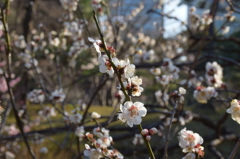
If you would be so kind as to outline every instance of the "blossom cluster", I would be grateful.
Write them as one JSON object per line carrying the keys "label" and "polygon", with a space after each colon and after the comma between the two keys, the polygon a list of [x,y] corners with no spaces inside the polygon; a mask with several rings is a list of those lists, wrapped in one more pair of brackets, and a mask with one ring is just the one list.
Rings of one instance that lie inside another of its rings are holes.
{"label": "blossom cluster", "polygon": [[210,87],[204,88],[206,87],[199,87],[201,86],[197,87],[195,91],[194,92],[193,96],[199,103],[203,103],[203,104],[207,103],[207,101],[213,97],[217,97],[218,93],[215,89],[214,87]]}
{"label": "blossom cluster", "polygon": [[186,130],[186,128],[184,128],[178,133],[179,145],[182,149],[183,152],[188,154],[182,159],[192,158],[190,159],[194,159],[197,157],[195,156],[202,157],[204,156],[204,147],[201,146],[202,143],[203,145],[203,138],[197,133],[192,133],[194,132],[190,130]]}
{"label": "blossom cluster", "polygon": [[147,129],[143,129],[141,132],[141,133],[146,139],[147,140],[149,141],[151,139],[151,135],[153,135],[157,133],[159,131],[154,127],[149,130]]}
{"label": "blossom cluster", "polygon": [[239,124],[240,124],[240,104],[238,100],[237,99],[233,99],[231,103],[231,104],[230,108],[225,111],[230,114],[231,114],[231,118]]}
{"label": "blossom cluster", "polygon": [[125,123],[125,122],[131,127],[133,127],[133,125],[138,125],[142,122],[142,118],[140,117],[145,117],[147,113],[147,109],[145,108],[143,103],[139,102],[136,102],[134,103],[130,101],[125,102],[123,106],[121,103],[120,108],[121,113],[118,114],[118,118],[123,122]]}
{"label": "blossom cluster", "polygon": [[64,116],[63,119],[66,124],[73,124],[75,125],[80,124],[81,121],[83,117],[82,116],[79,112],[79,110],[81,109],[77,108],[75,109],[70,112],[72,114],[67,113],[69,112],[64,112]]}
{"label": "blossom cluster", "polygon": [[27,97],[30,102],[38,103],[42,103],[44,101],[45,97],[44,93],[42,89],[35,89],[33,90],[27,94]]}
{"label": "blossom cluster", "polygon": [[79,128],[78,127],[75,134],[80,137],[81,137],[81,140],[84,139],[91,144],[85,144],[84,156],[86,156],[90,158],[90,159],[94,159],[106,157],[113,159],[122,159],[123,157],[121,153],[120,153],[115,149],[110,149],[111,144],[113,141],[112,137],[109,134],[109,130],[108,130],[104,128],[97,127],[93,129],[93,134],[92,134],[88,132],[84,135],[84,131],[82,127]]}
{"label": "blossom cluster", "polygon": [[206,65],[206,73],[205,75],[207,82],[210,86],[219,87],[221,86],[223,82],[222,83],[223,72],[222,67],[216,62],[211,62],[213,63],[207,62]]}

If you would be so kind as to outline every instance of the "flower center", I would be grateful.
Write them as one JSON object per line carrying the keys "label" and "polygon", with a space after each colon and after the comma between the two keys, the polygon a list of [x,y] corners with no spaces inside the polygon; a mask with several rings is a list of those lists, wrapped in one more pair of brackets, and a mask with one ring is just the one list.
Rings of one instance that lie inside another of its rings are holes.
{"label": "flower center", "polygon": [[195,137],[193,135],[189,134],[188,135],[185,139],[186,140],[190,142],[191,143],[193,143],[195,139]]}
{"label": "flower center", "polygon": [[138,112],[138,108],[133,105],[134,106],[130,106],[132,107],[127,110],[130,111],[130,116],[132,117],[138,115],[139,115]]}
{"label": "flower center", "polygon": [[106,66],[109,71],[112,67],[110,62],[108,58],[105,63]]}

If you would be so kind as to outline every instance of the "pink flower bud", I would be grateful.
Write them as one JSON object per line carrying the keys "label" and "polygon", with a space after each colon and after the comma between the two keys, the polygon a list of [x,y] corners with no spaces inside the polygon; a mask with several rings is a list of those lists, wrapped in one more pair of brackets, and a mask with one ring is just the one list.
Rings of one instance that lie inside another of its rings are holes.
{"label": "pink flower bud", "polygon": [[151,140],[151,136],[149,135],[147,135],[146,138],[147,141]]}
{"label": "pink flower bud", "polygon": [[141,132],[142,135],[147,135],[149,133],[147,129],[143,129]]}
{"label": "pink flower bud", "polygon": [[157,133],[159,131],[154,127],[150,129],[149,132],[152,136],[153,135]]}

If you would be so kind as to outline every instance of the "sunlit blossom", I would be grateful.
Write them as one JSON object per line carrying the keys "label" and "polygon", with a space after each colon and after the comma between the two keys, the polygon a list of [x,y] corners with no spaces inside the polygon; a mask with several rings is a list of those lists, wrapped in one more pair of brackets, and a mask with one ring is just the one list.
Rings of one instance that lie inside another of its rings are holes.
{"label": "sunlit blossom", "polygon": [[122,105],[121,103],[120,107],[121,113],[118,114],[118,117],[122,122],[126,123],[125,122],[131,127],[133,127],[133,125],[139,125],[142,121],[142,117],[143,117],[147,114],[147,110],[144,106],[144,104],[140,102],[136,102],[134,103],[130,101],[129,101]]}

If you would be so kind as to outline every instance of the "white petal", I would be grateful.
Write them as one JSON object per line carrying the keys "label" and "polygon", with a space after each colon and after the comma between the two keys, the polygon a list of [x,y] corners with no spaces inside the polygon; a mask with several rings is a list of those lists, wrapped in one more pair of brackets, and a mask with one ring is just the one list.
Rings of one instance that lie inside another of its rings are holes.
{"label": "white petal", "polygon": [[104,65],[100,65],[99,67],[99,71],[102,73],[106,73],[107,71],[107,67]]}
{"label": "white petal", "polygon": [[89,37],[88,36],[88,40],[91,42],[95,42],[95,40],[93,38]]}

